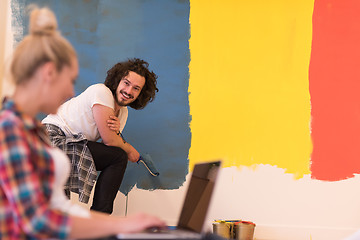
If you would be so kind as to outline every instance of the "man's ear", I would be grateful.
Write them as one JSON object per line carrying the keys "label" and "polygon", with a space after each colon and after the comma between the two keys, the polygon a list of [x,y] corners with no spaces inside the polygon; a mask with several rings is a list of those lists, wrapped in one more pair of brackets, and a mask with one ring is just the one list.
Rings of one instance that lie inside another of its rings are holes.
{"label": "man's ear", "polygon": [[51,83],[53,81],[56,74],[57,73],[55,65],[53,62],[47,62],[43,64],[41,73],[43,78],[45,82]]}

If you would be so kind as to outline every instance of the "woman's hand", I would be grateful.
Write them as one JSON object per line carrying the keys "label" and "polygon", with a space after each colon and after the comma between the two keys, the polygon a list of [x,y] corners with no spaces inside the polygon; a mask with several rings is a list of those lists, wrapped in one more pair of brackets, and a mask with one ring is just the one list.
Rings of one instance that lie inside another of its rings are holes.
{"label": "woman's hand", "polygon": [[107,120],[107,124],[110,130],[115,131],[118,135],[120,128],[120,122],[119,118],[118,118],[115,116],[110,116],[110,119]]}
{"label": "woman's hand", "polygon": [[121,224],[119,233],[130,233],[139,232],[148,228],[153,227],[166,227],[165,222],[154,216],[142,213],[138,214],[137,214],[123,218],[123,222]]}
{"label": "woman's hand", "polygon": [[71,216],[72,223],[71,230],[69,237],[72,239],[76,239],[81,238],[81,239],[98,238],[106,236],[113,235],[121,233],[130,233],[139,232],[148,228],[153,227],[165,227],[165,222],[161,220],[157,217],[142,213],[133,215],[126,217],[114,216],[110,216],[101,212],[91,211],[91,218],[86,218],[74,216]]}

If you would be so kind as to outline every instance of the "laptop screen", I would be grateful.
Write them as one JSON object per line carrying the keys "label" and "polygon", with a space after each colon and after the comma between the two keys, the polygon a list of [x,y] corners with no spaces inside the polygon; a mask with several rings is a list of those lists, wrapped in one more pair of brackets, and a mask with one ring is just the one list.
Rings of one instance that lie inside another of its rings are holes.
{"label": "laptop screen", "polygon": [[211,196],[214,188],[215,182],[221,163],[219,160],[214,162],[209,162],[197,164],[195,165],[190,181],[178,224],[179,229],[180,228],[192,230],[200,233],[202,229],[206,216],[210,202]]}

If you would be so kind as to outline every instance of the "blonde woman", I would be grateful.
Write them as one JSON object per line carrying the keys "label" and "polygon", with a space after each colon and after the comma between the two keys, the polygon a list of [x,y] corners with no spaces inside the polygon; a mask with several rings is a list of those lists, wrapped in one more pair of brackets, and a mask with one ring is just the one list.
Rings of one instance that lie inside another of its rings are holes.
{"label": "blonde woman", "polygon": [[73,86],[78,74],[78,65],[76,53],[71,45],[57,30],[57,24],[55,16],[51,10],[44,8],[32,10],[30,17],[29,35],[24,38],[15,49],[10,67],[10,73],[16,85],[16,90],[12,97],[4,101],[0,116],[0,239],[39,239],[98,238],[124,232],[136,232],[152,226],[164,226],[163,222],[156,217],[140,214],[125,218],[119,217],[113,217],[100,213],[90,211],[72,203],[64,195],[63,186],[68,176],[69,170],[69,161],[64,153],[58,149],[51,147],[48,137],[41,124],[34,117],[39,113],[54,114],[62,103],[74,95]]}

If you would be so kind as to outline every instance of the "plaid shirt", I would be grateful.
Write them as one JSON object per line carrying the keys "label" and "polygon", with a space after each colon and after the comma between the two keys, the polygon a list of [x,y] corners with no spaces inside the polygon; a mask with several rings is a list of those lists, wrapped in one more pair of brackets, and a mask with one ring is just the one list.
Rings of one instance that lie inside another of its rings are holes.
{"label": "plaid shirt", "polygon": [[51,238],[62,239],[67,238],[70,230],[70,218],[64,213],[50,208],[50,199],[52,192],[52,185],[54,181],[54,165],[50,155],[44,147],[49,147],[48,138],[40,122],[29,116],[19,112],[12,100],[8,100],[4,104],[0,114],[0,239],[47,239]]}
{"label": "plaid shirt", "polygon": [[54,125],[50,124],[45,124],[47,131],[51,141],[52,146],[60,148],[64,152],[65,152],[70,160],[71,168],[70,175],[64,187],[66,195],[70,198],[70,192],[78,193],[79,201],[84,203],[88,203],[91,193],[93,187],[95,183],[97,178],[97,174],[96,167],[89,149],[87,146],[87,140],[84,135],[80,133],[76,135],[70,136],[66,136],[64,132],[58,127]]}

